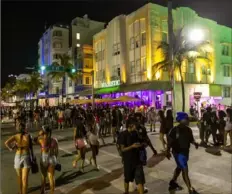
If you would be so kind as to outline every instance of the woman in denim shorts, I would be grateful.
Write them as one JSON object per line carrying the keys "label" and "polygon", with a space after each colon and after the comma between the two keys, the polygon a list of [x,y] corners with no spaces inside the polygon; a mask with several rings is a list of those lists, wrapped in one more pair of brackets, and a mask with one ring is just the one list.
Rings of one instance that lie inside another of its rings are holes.
{"label": "woman in denim shorts", "polygon": [[6,147],[11,151],[16,150],[16,152],[14,162],[14,167],[16,171],[18,179],[19,187],[19,193],[21,194],[25,194],[27,193],[28,183],[28,177],[31,165],[30,161],[30,154],[29,156],[30,150],[30,146],[29,141],[30,143],[30,137],[28,133],[26,133],[25,124],[20,123],[19,126],[19,133],[9,138],[5,143]]}

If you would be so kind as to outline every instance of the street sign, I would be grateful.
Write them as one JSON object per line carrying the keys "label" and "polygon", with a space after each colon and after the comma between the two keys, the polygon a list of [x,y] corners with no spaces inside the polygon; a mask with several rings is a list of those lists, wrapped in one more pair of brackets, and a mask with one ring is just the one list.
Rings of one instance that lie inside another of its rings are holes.
{"label": "street sign", "polygon": [[46,67],[46,71],[49,72],[63,72],[64,71],[64,67],[62,66],[60,66],[50,65]]}
{"label": "street sign", "polygon": [[200,100],[202,93],[200,92],[194,92],[194,98],[196,101],[200,101]]}

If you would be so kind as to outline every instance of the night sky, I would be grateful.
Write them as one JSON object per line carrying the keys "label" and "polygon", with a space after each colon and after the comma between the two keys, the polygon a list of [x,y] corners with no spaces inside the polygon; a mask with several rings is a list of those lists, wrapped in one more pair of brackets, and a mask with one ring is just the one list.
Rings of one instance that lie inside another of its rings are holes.
{"label": "night sky", "polygon": [[[2,51],[1,55],[2,59],[1,64],[1,85],[3,86],[7,80],[8,74],[18,74],[26,72],[25,67],[37,64],[37,47],[39,40],[43,33],[45,22],[47,22],[48,26],[58,22],[70,24],[71,20],[78,16],[81,17],[85,14],[88,14],[89,18],[98,21],[109,22],[114,17],[121,14],[126,14],[130,13],[149,2],[165,5],[166,0],[104,0],[106,1],[100,0],[79,1],[81,0],[67,2],[61,1],[52,1],[48,2],[44,0],[38,1],[28,1],[22,2],[24,1],[2,1],[1,11],[2,15],[2,20],[1,24],[2,30],[2,46],[1,44]],[[232,0],[174,0],[173,6],[187,6],[197,11],[200,16],[215,20],[220,24],[232,27]]]}

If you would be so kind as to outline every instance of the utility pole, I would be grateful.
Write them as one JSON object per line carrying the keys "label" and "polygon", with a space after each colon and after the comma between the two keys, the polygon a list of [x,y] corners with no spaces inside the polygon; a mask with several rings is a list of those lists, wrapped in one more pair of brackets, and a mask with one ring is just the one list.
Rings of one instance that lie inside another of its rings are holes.
{"label": "utility pole", "polygon": [[172,0],[168,0],[168,33],[169,49],[169,60],[171,63],[171,75],[172,91],[172,106],[174,117],[176,113],[175,98],[175,80],[174,73],[175,69],[173,61],[174,56],[173,55],[173,34],[174,36],[173,29],[173,25],[172,8]]}

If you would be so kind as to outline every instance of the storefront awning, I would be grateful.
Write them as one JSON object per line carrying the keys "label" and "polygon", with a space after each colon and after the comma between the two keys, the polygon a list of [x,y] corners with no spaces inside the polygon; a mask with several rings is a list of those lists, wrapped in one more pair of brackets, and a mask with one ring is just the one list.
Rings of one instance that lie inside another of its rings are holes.
{"label": "storefront awning", "polygon": [[219,103],[226,106],[232,106],[232,99],[230,98],[223,98]]}
{"label": "storefront awning", "polygon": [[167,81],[168,82],[160,81],[154,81],[150,82],[142,83],[127,85],[125,85],[120,88],[120,92],[128,92],[132,91],[149,90],[155,90],[170,91],[171,89],[171,83]]}
{"label": "storefront awning", "polygon": [[222,96],[222,87],[219,85],[214,84],[210,84],[209,86],[210,94],[211,97],[217,97]]}

